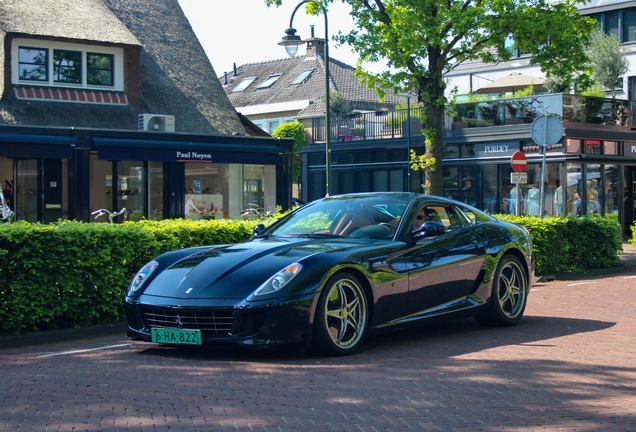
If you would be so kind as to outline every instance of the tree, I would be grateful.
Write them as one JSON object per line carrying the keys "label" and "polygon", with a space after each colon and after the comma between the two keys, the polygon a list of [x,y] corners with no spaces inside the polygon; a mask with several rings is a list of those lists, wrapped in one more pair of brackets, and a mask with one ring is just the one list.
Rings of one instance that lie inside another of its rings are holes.
{"label": "tree", "polygon": [[611,90],[612,98],[615,98],[616,94],[615,88],[617,83],[621,78],[629,69],[629,62],[623,55],[619,39],[613,34],[604,34],[599,31],[595,31],[591,36],[588,54],[592,71],[592,79],[598,84]]}
{"label": "tree", "polygon": [[337,115],[346,115],[351,114],[352,110],[350,108],[349,103],[345,97],[343,93],[336,90],[330,90],[330,113]]}
{"label": "tree", "polygon": [[[301,153],[303,147],[307,145],[304,126],[298,122],[287,122],[289,123],[284,123],[277,127],[272,134],[273,137],[289,137],[294,139],[293,151],[295,155]],[[300,193],[301,183],[301,164],[297,163],[292,163],[292,181],[297,184],[299,193]]]}
{"label": "tree", "polygon": [[[569,76],[587,61],[584,48],[590,33],[598,25],[594,19],[580,16],[576,8],[576,0],[567,0],[557,3],[547,0],[341,0],[349,5],[357,28],[346,34],[339,33],[335,38],[340,44],[349,44],[359,57],[356,74],[366,81],[366,85],[377,90],[382,97],[389,87],[398,91],[414,91],[418,102],[424,105],[426,121],[426,157],[430,164],[426,192],[438,195],[442,195],[442,128],[446,102],[444,75],[465,60],[479,59],[489,63],[510,59],[512,55],[504,43],[512,37],[516,49],[533,54],[531,62],[540,66],[546,75]],[[375,62],[385,58],[391,70],[375,74],[363,69],[362,62]],[[320,8],[308,2],[308,10],[316,14]],[[280,5],[283,0],[264,0],[269,5]],[[319,0],[327,4],[337,0]]]}

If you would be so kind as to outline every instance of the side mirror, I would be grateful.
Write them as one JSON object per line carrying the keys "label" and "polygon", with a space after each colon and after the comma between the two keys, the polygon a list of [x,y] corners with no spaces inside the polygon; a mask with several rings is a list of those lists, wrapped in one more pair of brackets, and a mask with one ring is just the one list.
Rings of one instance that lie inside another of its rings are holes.
{"label": "side mirror", "polygon": [[260,223],[253,227],[253,235],[254,237],[258,236],[261,232],[265,230],[265,228],[264,224]]}
{"label": "side mirror", "polygon": [[425,238],[437,236],[446,233],[446,227],[442,224],[438,222],[432,221],[428,221],[423,223],[420,229],[410,232],[414,240],[419,240]]}

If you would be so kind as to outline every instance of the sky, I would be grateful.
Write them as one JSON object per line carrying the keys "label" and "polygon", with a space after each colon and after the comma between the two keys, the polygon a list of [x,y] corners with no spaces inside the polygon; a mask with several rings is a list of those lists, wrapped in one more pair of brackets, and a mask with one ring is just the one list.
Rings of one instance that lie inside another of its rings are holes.
{"label": "sky", "polygon": [[[288,57],[284,47],[277,45],[285,34],[294,8],[299,4],[299,0],[283,0],[282,7],[267,7],[264,0],[178,0],[191,25],[219,77],[225,72],[231,72],[235,62],[238,67],[244,64],[279,59]],[[329,38],[339,31],[347,34],[354,26],[354,22],[349,13],[348,6],[340,2],[334,2],[330,7],[327,15]],[[303,5],[294,15],[293,26],[302,39],[310,38],[310,25],[315,25],[314,36],[325,38],[324,16],[311,17],[305,14]],[[357,57],[347,45],[336,49],[336,42],[329,41],[330,57],[355,67]],[[375,73],[383,70],[385,66],[378,64],[367,64],[367,68]],[[304,44],[299,48],[298,55],[304,55],[306,48]]]}

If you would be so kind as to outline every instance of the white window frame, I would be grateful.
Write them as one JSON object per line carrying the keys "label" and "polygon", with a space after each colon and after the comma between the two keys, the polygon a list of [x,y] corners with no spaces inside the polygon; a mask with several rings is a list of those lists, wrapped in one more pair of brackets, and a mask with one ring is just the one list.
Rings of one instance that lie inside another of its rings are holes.
{"label": "white window frame", "polygon": [[[36,39],[17,38],[12,41],[12,58],[11,56],[12,82],[15,85],[25,85],[29,86],[88,89],[95,90],[124,91],[124,52],[123,48],[70,43],[49,41]],[[37,49],[45,49],[49,51],[47,69],[49,72],[48,81],[21,80],[19,76],[19,47],[27,47]],[[55,82],[53,75],[53,49],[61,50],[78,51],[82,53],[82,83]],[[86,77],[87,72],[86,61],[87,53],[105,54],[113,56],[113,85],[88,85]]]}
{"label": "white window frame", "polygon": [[279,123],[277,127],[283,124],[297,121],[295,117],[278,117],[276,118],[268,118],[264,119],[252,120],[252,124],[253,123],[264,131],[269,133],[274,132],[272,131],[270,132],[270,128],[272,123],[277,122]]}

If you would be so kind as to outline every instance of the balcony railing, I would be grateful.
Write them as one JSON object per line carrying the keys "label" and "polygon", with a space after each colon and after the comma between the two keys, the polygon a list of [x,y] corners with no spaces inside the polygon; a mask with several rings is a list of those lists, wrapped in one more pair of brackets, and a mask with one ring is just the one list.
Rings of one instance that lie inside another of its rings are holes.
{"label": "balcony railing", "polygon": [[[566,122],[575,122],[627,128],[636,127],[636,101],[632,101],[565,94],[554,94],[521,98],[497,99],[455,104],[447,108],[443,126],[448,129],[503,126],[531,123],[539,115],[551,114]],[[408,114],[406,109],[391,111],[381,111],[341,116],[331,116],[331,142],[345,142],[363,140],[373,140],[385,138],[401,138],[408,135]],[[420,135],[424,124],[422,107],[411,108],[411,136]],[[325,141],[325,118],[317,118],[312,121],[312,142],[320,143]]]}

